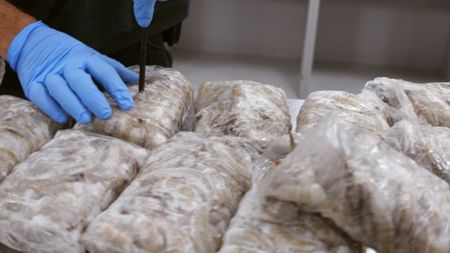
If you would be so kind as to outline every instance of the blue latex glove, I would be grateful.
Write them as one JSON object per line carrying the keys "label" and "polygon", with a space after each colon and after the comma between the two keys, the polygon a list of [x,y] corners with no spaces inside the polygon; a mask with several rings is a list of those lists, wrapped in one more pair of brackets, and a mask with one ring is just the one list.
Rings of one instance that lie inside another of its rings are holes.
{"label": "blue latex glove", "polygon": [[154,12],[154,8],[156,0],[134,0],[134,10],[135,18],[138,24],[141,28],[147,28],[150,24],[152,20]]}
{"label": "blue latex glove", "polygon": [[101,54],[68,35],[50,28],[42,22],[38,21],[27,26],[14,38],[9,47],[7,54],[7,59],[10,65],[18,74],[25,95],[50,117],[60,123],[65,123],[68,118],[67,112],[80,123],[87,124],[92,120],[93,114],[104,121],[112,116],[112,110],[106,98],[95,85],[92,78],[99,82],[111,96],[122,110],[132,109],[134,103],[129,91],[124,82],[134,83],[138,82],[138,76],[118,62]]}

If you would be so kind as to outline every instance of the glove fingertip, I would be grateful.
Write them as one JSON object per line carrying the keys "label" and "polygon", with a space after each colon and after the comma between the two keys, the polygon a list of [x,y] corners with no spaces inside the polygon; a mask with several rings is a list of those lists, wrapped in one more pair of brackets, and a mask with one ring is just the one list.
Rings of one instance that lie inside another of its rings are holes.
{"label": "glove fingertip", "polygon": [[112,94],[119,108],[126,111],[131,110],[134,106],[134,102],[132,97],[128,90],[124,91],[126,92],[118,92],[114,94]]}
{"label": "glove fingertip", "polygon": [[122,77],[125,82],[132,84],[137,84],[139,80],[139,78],[138,74],[130,70],[125,68],[123,77]]}
{"label": "glove fingertip", "polygon": [[59,110],[55,108],[56,109],[50,110],[44,110],[45,114],[54,121],[60,124],[64,124],[68,122],[68,115],[62,111]]}
{"label": "glove fingertip", "polygon": [[84,125],[85,125],[89,124],[92,120],[92,118],[91,114],[87,112],[83,112],[78,118],[78,122]]}
{"label": "glove fingertip", "polygon": [[99,58],[104,61],[111,65],[116,71],[124,82],[131,84],[135,84],[138,82],[139,78],[138,74],[132,71],[116,60],[100,54]]}
{"label": "glove fingertip", "polygon": [[123,101],[120,103],[119,104],[120,109],[126,111],[131,111],[129,110],[133,109],[134,105],[134,101],[132,100],[128,100],[130,101]]}
{"label": "glove fingertip", "polygon": [[107,120],[111,118],[112,116],[112,109],[110,108],[103,108],[103,110],[102,108],[96,116],[100,119],[103,120]]}
{"label": "glove fingertip", "polygon": [[122,67],[118,72],[121,78],[125,83],[130,84],[137,84],[139,80],[139,75],[136,73],[132,71],[125,67]]}
{"label": "glove fingertip", "polygon": [[66,124],[68,121],[68,116],[65,114],[59,114],[54,117],[52,117],[54,121],[55,121],[60,124]]}

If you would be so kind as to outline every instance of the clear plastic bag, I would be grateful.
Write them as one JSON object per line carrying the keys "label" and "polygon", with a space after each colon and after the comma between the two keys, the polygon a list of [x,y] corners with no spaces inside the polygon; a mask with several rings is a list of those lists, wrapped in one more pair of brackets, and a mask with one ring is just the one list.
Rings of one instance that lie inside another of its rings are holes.
{"label": "clear plastic bag", "polygon": [[352,238],[382,253],[450,253],[450,186],[444,181],[418,165],[414,161],[393,149],[381,139],[379,135],[354,126],[336,117],[330,117],[308,133],[302,143],[285,159],[281,165],[270,171],[261,183],[266,195],[285,201],[293,201],[304,212],[317,213],[331,220]]}
{"label": "clear plastic bag", "polygon": [[236,211],[240,200],[246,191],[250,188],[252,159],[245,149],[241,148],[240,138],[232,137],[203,137],[198,134],[180,132],[168,142],[153,150],[150,158],[135,179],[112,205],[91,223],[83,236],[82,242],[90,253],[115,253],[131,252],[135,253],[160,252],[212,253],[217,251],[221,244],[221,240],[229,221]]}
{"label": "clear plastic bag", "polygon": [[279,161],[292,151],[296,146],[301,144],[303,137],[299,134],[295,134],[283,136],[275,140],[253,164],[253,184],[252,188],[241,201],[237,213],[233,218],[225,234],[223,244],[220,253],[248,252],[269,253],[281,252],[286,253],[293,252],[333,252],[338,253],[363,252],[363,247],[350,239],[330,222],[319,215],[303,213],[294,203],[277,200],[273,198],[267,198],[261,194],[264,190],[259,189],[259,183],[268,171],[282,161]]}
{"label": "clear plastic bag", "polygon": [[[168,68],[163,68],[152,66],[147,66],[146,71],[145,90],[139,94],[137,85],[129,87],[135,102],[135,107],[130,111],[122,111],[114,106],[112,118],[106,121],[94,119],[92,123],[88,125],[77,125],[75,129],[82,129],[97,133],[108,135],[148,148],[153,148],[165,142],[174,135],[181,129],[183,120],[187,114],[192,102],[192,87],[188,80],[178,71]],[[130,67],[131,70],[138,71],[138,67]]]}
{"label": "clear plastic bag", "polygon": [[286,95],[280,88],[273,86],[250,81],[214,81],[201,84],[195,106],[196,118],[194,126],[194,131],[203,134],[221,136],[222,135],[230,135],[244,137],[257,141],[261,146],[266,147],[276,138],[284,134],[288,134],[291,126],[289,112]]}
{"label": "clear plastic bag", "polygon": [[450,127],[450,83],[434,83],[418,84],[396,79],[382,78],[377,78],[374,80],[369,82],[365,85],[365,89],[375,92],[380,98],[393,107],[401,110],[403,102],[399,100],[398,88],[402,89],[411,103],[417,116],[423,121],[433,126],[439,126]]}
{"label": "clear plastic bag", "polygon": [[223,245],[219,253],[239,253],[243,252],[272,253],[280,252],[287,253],[296,253],[303,252],[320,253],[324,252],[331,253],[360,253],[364,252],[362,246],[349,238],[331,223],[319,215],[301,212],[297,206],[290,202],[281,201],[274,198],[266,198],[261,196],[258,191],[257,187],[253,187],[246,195],[240,204],[238,212],[233,218],[225,235]]}
{"label": "clear plastic bag", "polygon": [[370,92],[365,91],[357,95],[341,91],[318,91],[310,94],[306,99],[297,117],[297,132],[304,131],[308,129],[316,127],[321,121],[332,113],[356,126],[376,132],[382,131],[389,128],[390,119],[388,111],[388,106],[377,97]]}
{"label": "clear plastic bag", "polygon": [[79,238],[86,225],[112,202],[135,176],[139,167],[143,165],[149,153],[146,149],[110,137],[74,130],[64,130],[58,132],[55,138],[17,167],[15,171],[3,181],[0,187],[0,243],[17,250],[30,253],[53,253],[57,252],[72,253],[85,253],[84,249],[79,243]]}
{"label": "clear plastic bag", "polygon": [[390,129],[383,133],[383,139],[395,149],[403,153],[431,172],[440,177],[450,184],[450,128],[442,127],[434,127],[427,125],[422,125],[417,122],[413,122],[405,120],[399,122]]}
{"label": "clear plastic bag", "polygon": [[[450,128],[450,89],[442,89],[436,85],[431,84],[427,84],[424,89],[405,89],[406,93],[413,105],[418,116],[424,118],[430,125],[435,126],[441,126]],[[449,100],[447,101],[442,100],[440,94],[445,94],[448,93]]]}
{"label": "clear plastic bag", "polygon": [[63,127],[55,123],[41,112],[30,102],[13,96],[2,95],[0,98],[0,182],[9,174],[18,163],[24,160],[33,152],[39,149],[52,138],[58,129]]}
{"label": "clear plastic bag", "polygon": [[366,83],[364,89],[373,92],[383,101],[391,106],[395,107],[399,107],[399,102],[397,97],[396,88],[398,86],[402,86],[399,84],[404,82],[402,80],[392,79],[384,77],[378,77],[373,80]]}

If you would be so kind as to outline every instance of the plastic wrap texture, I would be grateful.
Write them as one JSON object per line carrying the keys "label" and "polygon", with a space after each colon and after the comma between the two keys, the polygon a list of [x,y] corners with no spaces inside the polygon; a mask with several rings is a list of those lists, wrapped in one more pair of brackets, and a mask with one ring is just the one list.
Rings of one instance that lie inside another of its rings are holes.
{"label": "plastic wrap texture", "polygon": [[316,126],[331,113],[351,123],[356,126],[376,132],[382,131],[388,128],[390,120],[386,104],[381,101],[378,97],[369,92],[364,92],[357,95],[341,91],[318,91],[310,94],[306,99],[297,116],[297,126],[296,131],[298,132],[307,130]]}
{"label": "plastic wrap texture", "polygon": [[273,86],[250,81],[217,81],[213,82],[206,82],[201,84],[195,106],[196,118],[193,131],[209,135],[230,135],[244,137],[257,141],[264,147],[269,145],[275,138],[288,133],[291,126],[286,94],[280,88]]}
{"label": "plastic wrap texture", "polygon": [[168,142],[153,150],[150,158],[132,183],[111,206],[91,223],[83,237],[83,243],[90,253],[115,253],[131,252],[135,253],[154,252],[170,252],[203,253],[216,252],[220,246],[222,238],[229,221],[234,214],[243,195],[250,188],[251,174],[251,158],[244,149],[233,143],[235,139],[227,137],[219,137],[207,138],[194,133],[188,133],[180,132]]}
{"label": "plastic wrap texture", "polygon": [[324,252],[331,253],[363,253],[363,247],[350,239],[342,233],[332,224],[318,215],[314,214],[309,214],[301,212],[295,204],[278,200],[274,198],[265,198],[259,193],[257,188],[253,187],[246,195],[240,204],[238,212],[233,218],[224,238],[224,243],[219,253],[275,253],[279,252],[286,253],[320,253]]}
{"label": "plastic wrap texture", "polygon": [[113,138],[75,130],[65,130],[59,132],[54,139],[44,146],[40,151],[33,154],[25,161],[19,165],[13,173],[4,180],[0,187],[0,243],[17,250],[29,253],[53,253],[57,252],[72,253],[85,253],[84,249],[79,243],[80,234],[88,223],[114,200],[121,191],[133,178],[148,156],[148,150]]}
{"label": "plastic wrap texture", "polygon": [[262,182],[267,195],[281,200],[294,202],[306,212],[318,213],[332,221],[354,239],[382,253],[450,253],[450,189],[448,184],[388,145],[378,135],[338,120],[332,117],[319,125],[284,161],[276,170],[271,170]]}
{"label": "plastic wrap texture", "polygon": [[[85,126],[77,124],[76,128],[83,129],[93,132],[112,136],[148,148],[153,148],[165,142],[181,129],[183,119],[188,112],[192,102],[192,87],[188,80],[179,72],[172,69],[147,66],[146,70],[145,91],[138,93],[138,86],[130,86],[130,90],[135,101],[135,107],[130,111],[122,111],[115,107],[113,109],[113,115],[111,119],[104,121],[95,118],[92,123]],[[138,71],[138,67],[131,67],[132,70]]]}
{"label": "plastic wrap texture", "polygon": [[297,206],[292,203],[278,200],[274,198],[266,198],[259,187],[259,182],[271,168],[278,165],[283,158],[297,145],[301,145],[303,136],[294,132],[291,136],[285,135],[275,140],[253,164],[253,186],[240,203],[238,211],[232,220],[225,234],[223,244],[220,253],[249,252],[255,253],[296,252],[334,252],[338,253],[353,252],[363,252],[362,246],[348,238],[331,223],[318,215],[304,213]]}
{"label": "plastic wrap texture", "polygon": [[382,78],[376,78],[376,79],[367,83],[365,89],[373,91],[382,99],[390,105],[401,110],[402,103],[399,99],[398,92],[399,87],[403,90],[412,104],[415,112],[419,118],[433,126],[437,126],[450,127],[450,83],[432,83],[418,84],[396,79]]}
{"label": "plastic wrap texture", "polygon": [[61,126],[55,123],[38,110],[31,102],[19,98],[3,95],[0,98],[0,182],[9,174],[18,163],[26,159],[32,152],[36,151],[40,148],[52,138],[56,132]]}
{"label": "plastic wrap texture", "polygon": [[442,127],[434,127],[427,125],[421,125],[415,122],[404,120],[399,122],[390,129],[383,133],[383,139],[395,149],[405,154],[422,166],[432,172],[446,181],[450,184],[450,128]]}

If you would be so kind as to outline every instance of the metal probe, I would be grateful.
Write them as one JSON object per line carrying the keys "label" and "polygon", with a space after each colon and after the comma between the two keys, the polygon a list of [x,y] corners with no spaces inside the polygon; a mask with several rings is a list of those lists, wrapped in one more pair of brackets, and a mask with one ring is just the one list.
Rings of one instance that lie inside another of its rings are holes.
{"label": "metal probe", "polygon": [[147,52],[147,28],[141,28],[141,42],[140,57],[140,61],[139,80],[139,92],[140,92],[144,91],[145,85],[145,79]]}

